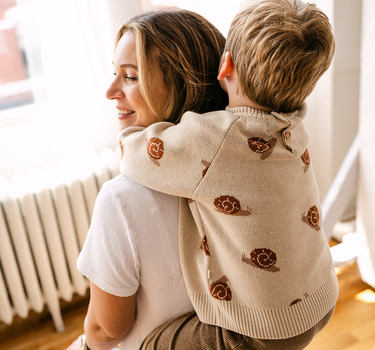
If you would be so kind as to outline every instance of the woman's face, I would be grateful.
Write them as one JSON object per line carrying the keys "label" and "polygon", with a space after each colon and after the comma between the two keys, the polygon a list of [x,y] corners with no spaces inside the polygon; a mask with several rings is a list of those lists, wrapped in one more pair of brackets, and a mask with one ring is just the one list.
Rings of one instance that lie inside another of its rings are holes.
{"label": "woman's face", "polygon": [[[160,120],[156,116],[150,109],[146,103],[141,93],[138,81],[139,76],[137,67],[136,50],[135,34],[127,30],[118,43],[115,53],[113,62],[114,66],[114,80],[108,89],[106,95],[107,98],[116,101],[117,115],[119,122],[120,130],[132,126],[148,126]],[[155,86],[154,92],[161,95],[159,100],[166,99],[163,86]]]}

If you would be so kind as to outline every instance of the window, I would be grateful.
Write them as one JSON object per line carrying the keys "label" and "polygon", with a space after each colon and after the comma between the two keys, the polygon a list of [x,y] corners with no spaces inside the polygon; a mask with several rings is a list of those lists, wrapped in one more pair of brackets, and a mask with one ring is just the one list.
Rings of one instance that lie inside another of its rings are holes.
{"label": "window", "polygon": [[31,2],[27,0],[21,1],[9,0],[0,2],[0,65],[2,69],[0,71],[0,111],[31,104],[46,100],[46,92],[43,77],[40,48],[40,42],[34,14],[35,8]]}
{"label": "window", "polygon": [[73,161],[78,158],[85,159],[83,155],[94,151],[99,152],[105,147],[116,147],[118,130],[112,105],[105,97],[105,91],[112,77],[112,61],[114,37],[106,2],[93,0],[0,0],[0,176],[10,180],[16,170],[26,174],[32,166],[41,170],[46,163],[56,164],[62,161]]}

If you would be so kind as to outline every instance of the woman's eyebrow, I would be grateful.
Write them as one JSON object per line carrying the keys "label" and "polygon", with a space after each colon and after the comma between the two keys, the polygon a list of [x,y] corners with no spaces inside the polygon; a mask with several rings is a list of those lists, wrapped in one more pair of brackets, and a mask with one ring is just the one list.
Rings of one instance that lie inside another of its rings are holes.
{"label": "woman's eyebrow", "polygon": [[[137,70],[137,66],[132,64],[128,64],[124,63],[126,64],[122,64],[118,67],[121,68],[132,68],[136,70]],[[114,65],[114,62],[111,63]]]}
{"label": "woman's eyebrow", "polygon": [[137,66],[132,64],[122,64],[121,63],[120,68],[132,68],[137,70]]}

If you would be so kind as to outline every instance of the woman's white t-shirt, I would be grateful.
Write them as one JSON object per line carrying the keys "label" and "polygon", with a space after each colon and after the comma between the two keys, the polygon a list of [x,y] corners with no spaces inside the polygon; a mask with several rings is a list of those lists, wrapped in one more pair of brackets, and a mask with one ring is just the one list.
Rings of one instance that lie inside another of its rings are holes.
{"label": "woman's white t-shirt", "polygon": [[103,291],[121,297],[126,297],[137,293],[137,314],[135,322],[132,328],[121,345],[121,349],[131,350],[138,349],[145,337],[157,326],[180,315],[193,310],[193,308],[187,293],[180,266],[178,243],[178,198],[154,191],[139,184],[123,175],[119,176],[105,183],[98,195],[89,232],[77,262],[78,269],[82,273]]}

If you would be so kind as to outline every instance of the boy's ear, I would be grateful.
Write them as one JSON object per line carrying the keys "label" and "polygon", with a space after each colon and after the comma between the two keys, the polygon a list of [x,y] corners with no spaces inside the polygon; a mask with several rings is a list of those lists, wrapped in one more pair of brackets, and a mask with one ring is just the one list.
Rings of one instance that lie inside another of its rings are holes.
{"label": "boy's ear", "polygon": [[234,64],[232,60],[230,52],[225,52],[225,54],[224,54],[219,67],[219,74],[217,78],[218,80],[222,80],[225,78],[229,77],[233,74],[234,68],[235,70]]}

